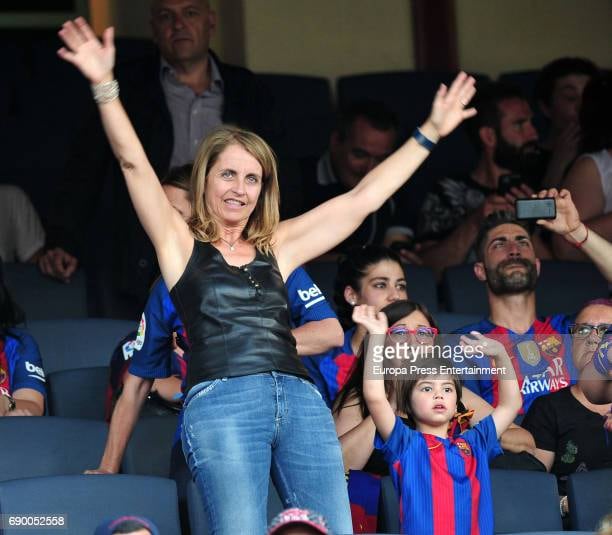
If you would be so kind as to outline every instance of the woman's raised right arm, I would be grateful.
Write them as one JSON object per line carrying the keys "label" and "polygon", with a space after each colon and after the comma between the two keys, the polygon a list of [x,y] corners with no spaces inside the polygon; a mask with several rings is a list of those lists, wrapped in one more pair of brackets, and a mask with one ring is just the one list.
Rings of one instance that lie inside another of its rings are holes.
{"label": "woman's raised right arm", "polygon": [[91,28],[83,18],[78,18],[74,21],[67,21],[58,33],[65,45],[58,52],[59,56],[79,69],[92,85],[106,135],[123,172],[131,200],[141,223],[155,247],[164,279],[168,287],[172,287],[181,275],[190,254],[193,240],[186,224],[169,203],[124,108],[117,96],[117,86],[113,78],[115,56],[113,28],[109,28],[104,31],[102,44],[98,39]]}

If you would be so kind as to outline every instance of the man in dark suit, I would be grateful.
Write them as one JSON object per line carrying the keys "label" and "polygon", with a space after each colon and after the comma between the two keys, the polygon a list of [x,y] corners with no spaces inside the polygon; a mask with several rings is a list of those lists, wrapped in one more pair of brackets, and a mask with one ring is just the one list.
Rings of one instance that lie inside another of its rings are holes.
{"label": "man in dark suit", "polygon": [[[119,82],[122,100],[150,161],[160,178],[171,168],[193,161],[201,140],[214,128],[223,123],[232,123],[255,131],[277,148],[281,134],[280,121],[275,113],[272,99],[249,70],[225,64],[209,49],[210,38],[216,26],[216,15],[206,0],[151,0],[151,28],[160,54],[117,66],[116,78]],[[39,263],[42,272],[67,282],[79,264],[83,263],[87,271],[91,316],[137,318],[143,306],[151,283],[158,272],[154,251],[132,208],[121,171],[110,150],[92,100],[91,116],[79,138],[60,185],[50,218],[48,248]]]}

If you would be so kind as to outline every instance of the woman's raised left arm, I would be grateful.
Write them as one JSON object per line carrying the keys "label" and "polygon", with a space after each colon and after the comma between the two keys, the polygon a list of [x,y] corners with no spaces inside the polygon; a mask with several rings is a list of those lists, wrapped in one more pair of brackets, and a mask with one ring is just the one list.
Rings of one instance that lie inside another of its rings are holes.
{"label": "woman's raised left arm", "polygon": [[277,233],[275,249],[282,270],[286,272],[330,250],[357,229],[367,215],[375,211],[408,180],[426,158],[437,141],[454,130],[463,120],[474,115],[475,109],[464,109],[475,92],[474,79],[461,72],[448,89],[442,84],[436,94],[429,118],[402,147],[366,175],[351,191],[334,198],[296,218],[282,222]]}

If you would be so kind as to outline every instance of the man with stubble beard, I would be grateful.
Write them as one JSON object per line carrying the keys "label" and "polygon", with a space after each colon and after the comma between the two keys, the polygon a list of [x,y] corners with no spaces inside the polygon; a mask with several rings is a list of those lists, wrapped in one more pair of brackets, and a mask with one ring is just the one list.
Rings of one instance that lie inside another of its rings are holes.
{"label": "man with stubble beard", "polygon": [[[499,340],[505,345],[514,365],[523,398],[522,412],[526,411],[536,397],[569,386],[577,377],[570,354],[564,354],[572,349],[565,343],[562,335],[568,334],[575,315],[557,314],[545,317],[537,317],[535,289],[540,270],[540,262],[534,250],[530,231],[524,222],[516,220],[513,214],[508,212],[495,212],[487,217],[480,228],[476,243],[477,260],[474,265],[475,276],[486,285],[489,305],[489,316],[481,321],[458,329],[456,333],[467,334],[476,331]],[[552,221],[539,220],[538,224],[551,231],[562,235],[571,243],[578,244],[606,276],[605,265],[609,252],[591,247],[590,241],[601,241],[599,237],[588,231],[581,221],[568,191],[552,189],[539,192],[538,197],[555,197],[558,216]],[[495,406],[498,398],[498,377],[486,373],[479,376],[463,376],[465,386]],[[488,363],[481,359],[473,359],[473,365],[488,367]]]}

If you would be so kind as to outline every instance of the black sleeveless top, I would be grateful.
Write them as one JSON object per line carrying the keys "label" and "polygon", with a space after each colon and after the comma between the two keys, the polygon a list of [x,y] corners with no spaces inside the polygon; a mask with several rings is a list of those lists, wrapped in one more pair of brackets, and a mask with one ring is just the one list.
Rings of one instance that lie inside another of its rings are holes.
{"label": "black sleeveless top", "polygon": [[185,327],[190,346],[187,374],[186,392],[199,382],[226,377],[241,376],[270,371],[277,371],[308,378],[308,374],[297,354],[295,341],[290,330],[286,288],[274,257],[264,255],[257,250],[254,261],[240,267],[230,266],[214,246],[195,240],[192,254],[182,275],[169,294]]}

